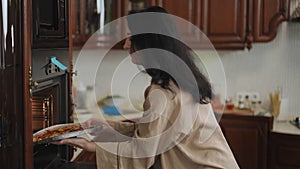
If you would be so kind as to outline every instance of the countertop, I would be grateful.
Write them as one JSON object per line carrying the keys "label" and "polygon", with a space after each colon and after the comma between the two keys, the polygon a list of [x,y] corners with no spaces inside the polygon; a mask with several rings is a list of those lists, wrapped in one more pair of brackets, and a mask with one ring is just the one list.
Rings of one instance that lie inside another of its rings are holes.
{"label": "countertop", "polygon": [[[87,120],[91,118],[99,118],[99,114],[104,120],[120,121],[138,119],[142,117],[142,112],[133,111],[127,110],[122,110],[123,114],[119,115],[103,115],[103,112],[99,112],[99,110],[100,109],[94,109],[94,111],[90,112],[86,110],[79,110],[75,111],[74,116],[74,122],[82,122]],[[277,121],[274,117],[272,133],[273,132],[286,134],[299,135],[300,137],[300,129],[293,125],[288,121]],[[254,116],[253,113],[245,111],[226,111],[222,113],[228,114],[232,114],[246,116]],[[82,149],[78,148],[75,148],[78,150],[74,152],[74,155],[71,161],[73,161],[78,155],[78,154],[82,152]],[[82,136],[84,137],[88,139],[90,139],[89,138],[88,134],[87,136]],[[98,112],[99,113],[96,113],[94,112]]]}
{"label": "countertop", "polygon": [[[286,134],[300,135],[300,128],[297,127],[290,123],[289,120],[281,121],[276,120],[274,117],[273,126],[272,132],[274,132]],[[255,115],[249,110],[242,110],[234,109],[232,110],[221,110],[215,111],[218,113],[229,114],[233,115],[248,116],[255,116],[259,117],[259,115]],[[262,117],[264,117],[263,115]]]}
{"label": "countertop", "polygon": [[274,120],[272,132],[275,132],[287,134],[300,135],[300,128],[297,127],[292,124],[288,121],[278,121]]}

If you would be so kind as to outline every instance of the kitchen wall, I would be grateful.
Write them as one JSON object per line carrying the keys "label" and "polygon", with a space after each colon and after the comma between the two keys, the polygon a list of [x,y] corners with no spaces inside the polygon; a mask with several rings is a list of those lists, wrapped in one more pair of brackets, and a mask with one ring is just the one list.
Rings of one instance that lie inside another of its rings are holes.
{"label": "kitchen wall", "polygon": [[296,114],[300,115],[300,70],[299,63],[300,65],[300,23],[290,22],[285,22],[280,25],[276,39],[268,43],[260,43],[254,44],[252,49],[250,51],[228,52],[219,52],[222,61],[224,66],[227,82],[227,87],[228,95],[231,96],[235,95],[239,91],[258,91],[265,106],[268,107],[269,103],[268,94],[279,87],[282,91],[282,96],[287,99],[287,111],[290,116],[294,116]]}
{"label": "kitchen wall", "polygon": [[[256,43],[251,50],[237,51],[218,51],[225,74],[225,80],[221,65],[215,62],[217,60],[204,57],[205,66],[212,67],[220,67],[220,69],[212,69],[208,72],[213,78],[211,80],[214,85],[216,92],[220,94],[222,98],[229,97],[235,98],[237,92],[259,92],[264,107],[268,109],[270,104],[268,96],[269,92],[273,92],[280,87],[283,98],[287,99],[287,113],[290,118],[300,114],[300,66],[297,65],[300,64],[300,23],[285,22],[279,26],[277,37],[272,41],[267,43]],[[91,81],[88,73],[91,65],[95,65],[95,61],[99,56],[97,50],[85,50],[84,55],[85,61],[80,66],[86,68],[86,76],[83,76],[83,81],[87,81],[87,85],[95,83],[97,99],[100,99],[111,93],[112,88],[117,92],[113,94],[130,95],[135,101],[143,99],[143,91],[149,83],[146,75],[136,73],[140,70],[136,66],[131,64],[127,51],[119,50],[110,51],[110,56],[103,59],[101,65],[97,74],[95,82]],[[112,75],[115,69],[119,64],[118,73],[114,74],[113,84],[111,89]],[[74,51],[74,63],[75,61],[80,51]],[[128,90],[123,87],[129,84],[135,87]],[[130,82],[128,81],[129,74],[135,74],[135,77],[131,76],[130,79],[135,79]],[[201,55],[202,51],[196,51]],[[227,86],[224,85],[226,80]]]}

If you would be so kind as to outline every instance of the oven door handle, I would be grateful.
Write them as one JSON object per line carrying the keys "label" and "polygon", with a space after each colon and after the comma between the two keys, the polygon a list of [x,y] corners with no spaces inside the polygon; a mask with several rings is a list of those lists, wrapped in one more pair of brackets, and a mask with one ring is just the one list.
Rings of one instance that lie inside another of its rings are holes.
{"label": "oven door handle", "polygon": [[2,114],[0,114],[0,149],[3,145],[4,141],[4,135],[3,130],[4,132],[3,127],[3,121]]}
{"label": "oven door handle", "polygon": [[0,70],[3,69],[5,69],[5,57],[4,46],[3,33],[0,28],[0,35],[1,33],[0,38],[1,43],[0,46]]}
{"label": "oven door handle", "polygon": [[5,18],[3,18],[2,13],[2,2],[0,2],[0,19],[1,17],[0,24],[0,70],[5,68],[5,62],[4,47],[4,38],[5,34],[4,36],[3,25],[3,19],[7,19]]}
{"label": "oven door handle", "polygon": [[[5,60],[4,49],[3,42],[1,39],[0,53],[0,70],[3,69],[1,70],[5,69]],[[2,40],[2,37],[1,38]]]}

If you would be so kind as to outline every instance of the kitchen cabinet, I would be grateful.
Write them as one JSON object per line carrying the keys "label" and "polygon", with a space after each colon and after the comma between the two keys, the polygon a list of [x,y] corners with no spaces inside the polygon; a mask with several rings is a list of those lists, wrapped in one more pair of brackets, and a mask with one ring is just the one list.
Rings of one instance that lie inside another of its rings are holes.
{"label": "kitchen cabinet", "polygon": [[270,169],[299,169],[300,167],[300,158],[299,153],[300,155],[300,135],[291,134],[275,132],[272,132],[270,136],[269,147],[268,161]]}
{"label": "kitchen cabinet", "polygon": [[[32,66],[32,52],[38,50],[45,51],[45,48],[63,48],[68,51],[69,40],[61,37],[61,33],[68,35],[68,30],[62,30],[55,26],[52,30],[52,25],[43,25],[42,22],[34,22],[38,19],[44,18],[36,18],[33,14],[36,10],[33,6],[32,2],[38,2],[35,0],[2,0],[0,4],[0,77],[0,163],[2,169],[21,168],[32,169],[34,161],[32,137],[33,132],[32,127],[32,102],[33,90],[37,84],[34,84],[32,80],[33,75]],[[60,9],[59,12],[62,12],[62,8],[69,10],[67,4],[72,0],[57,0],[55,9]],[[54,17],[53,23],[60,23],[63,19],[65,26],[63,29],[69,29],[67,25],[68,21],[67,18]],[[45,64],[37,69],[43,72]],[[39,56],[40,60],[47,61],[44,56]],[[66,54],[68,59],[72,60],[71,55]],[[69,86],[68,89],[61,88],[69,93]],[[48,4],[49,1],[39,1]],[[68,70],[72,71],[71,66]],[[72,105],[68,103],[64,105]]]}
{"label": "kitchen cabinet", "polygon": [[[90,43],[84,47],[89,48],[105,47],[113,41],[116,36],[120,36],[126,34],[125,30],[121,29],[112,28],[111,32],[104,32],[100,33],[98,30],[101,28],[100,21],[104,24],[108,23],[123,16],[127,15],[130,3],[129,0],[112,0],[104,1],[104,9],[101,9],[101,6],[97,6],[97,0],[74,0],[71,7],[72,13],[72,32],[73,46],[76,48],[81,48],[92,35],[95,33],[97,34],[92,38],[94,43]],[[121,43],[116,44],[114,48],[122,48],[122,41]]]}
{"label": "kitchen cabinet", "polygon": [[[281,22],[288,19],[288,12],[289,0],[280,0],[276,1],[272,0],[187,0],[180,0],[175,3],[171,0],[148,0],[149,5],[158,5],[163,7],[172,14],[183,18],[200,28],[206,35],[212,43],[216,49],[238,49],[251,48],[253,42],[265,42],[270,41],[275,38],[278,26]],[[193,33],[190,31],[190,40],[193,40]]]}
{"label": "kitchen cabinet", "polygon": [[[253,42],[268,42],[275,38],[278,26],[281,22],[288,19],[288,12],[289,0],[280,0],[276,1],[272,0],[187,0],[179,0],[175,2],[172,0],[146,0],[144,1],[137,1],[145,4],[141,6],[161,6],[166,9],[169,13],[182,18],[190,22],[199,28],[209,39],[216,49],[238,49],[251,48]],[[76,45],[83,44],[91,35],[95,30],[92,25],[97,25],[98,21],[94,18],[99,18],[99,14],[96,13],[96,7],[95,0],[90,0],[86,1],[82,0],[76,0],[73,6],[73,38]],[[126,15],[130,9],[134,8],[133,1],[127,0],[122,1],[118,0],[112,0],[107,2],[104,8],[108,8],[104,15],[111,16],[105,20],[110,21]],[[192,29],[181,28],[182,37],[190,43],[194,47],[198,48],[202,45],[195,44],[200,42]],[[98,40],[94,43],[100,43],[99,47],[114,36],[112,35],[99,35]],[[125,32],[116,32],[119,34]]]}
{"label": "kitchen cabinet", "polygon": [[[188,1],[184,0],[180,0],[175,3],[171,0],[162,0],[160,1],[150,0],[148,5],[158,5],[163,7],[170,13],[179,17],[183,18],[198,27],[209,39],[212,43],[216,49],[240,49],[244,48],[246,41],[246,28],[247,4],[247,0],[190,0]],[[186,37],[188,41],[194,41],[195,44],[200,42],[194,39],[195,35],[187,30],[182,33],[190,36]]]}
{"label": "kitchen cabinet", "polygon": [[[99,16],[95,10],[97,10],[96,7],[96,1],[86,0],[74,0],[72,4],[72,33],[73,45],[75,46],[79,46],[83,45],[92,34],[96,31],[97,27],[99,27],[98,23],[99,21],[95,18],[99,18]],[[94,20],[91,20],[91,16],[95,16]]]}
{"label": "kitchen cabinet", "polygon": [[[276,0],[278,1],[270,0],[253,0],[252,4],[249,5],[254,7],[249,9],[253,9],[253,14],[252,12],[251,17],[248,18],[248,24],[250,29],[251,27],[253,28],[248,31],[253,33],[253,42],[266,42],[270,41],[274,39],[276,35],[278,26],[282,21],[286,21],[289,17],[289,5],[290,1],[288,0]],[[250,38],[252,38],[251,35]]]}
{"label": "kitchen cabinet", "polygon": [[69,47],[69,41],[68,18],[68,0],[32,0],[32,39],[32,43],[33,48],[54,48]]}
{"label": "kitchen cabinet", "polygon": [[200,28],[207,36],[213,44],[216,49],[243,49],[247,43],[252,43],[247,41],[247,8],[248,10],[247,0],[227,0],[223,1],[217,0],[204,0],[202,2],[201,23]]}
{"label": "kitchen cabinet", "polygon": [[[23,79],[28,76],[28,67],[23,65],[28,62],[28,57],[29,50],[28,45],[30,45],[28,36],[30,33],[24,23],[28,22],[28,18],[25,18],[26,14],[22,13],[27,7],[25,2],[16,0],[4,0],[0,2],[0,54],[0,128],[0,160],[1,168],[7,169],[14,168],[25,168],[30,161],[30,157],[25,161],[25,152],[31,152],[29,147],[25,143],[27,136],[25,135],[27,127],[24,116],[27,112],[27,104],[29,100],[28,96],[29,90],[25,91],[25,87],[28,82]],[[22,8],[24,4],[25,8]]]}
{"label": "kitchen cabinet", "polygon": [[245,169],[267,169],[267,159],[269,134],[273,124],[273,118],[271,117],[255,116],[247,114],[238,114],[230,113],[228,114],[223,114],[220,119],[219,123],[226,139],[235,157],[240,168]]}

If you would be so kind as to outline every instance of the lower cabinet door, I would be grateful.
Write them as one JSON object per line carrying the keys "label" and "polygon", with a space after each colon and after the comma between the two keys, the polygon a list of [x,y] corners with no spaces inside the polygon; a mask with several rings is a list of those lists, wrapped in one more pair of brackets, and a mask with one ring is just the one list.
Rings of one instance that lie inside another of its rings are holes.
{"label": "lower cabinet door", "polygon": [[242,116],[236,115],[226,115],[226,114],[221,117],[220,124],[227,141],[241,169],[267,169],[267,161],[268,137],[272,122],[272,118],[264,117],[249,116],[241,115]]}
{"label": "lower cabinet door", "polygon": [[270,136],[269,154],[268,155],[269,159],[268,163],[270,169],[299,169],[300,167],[300,135],[295,135],[278,133],[272,132]]}

